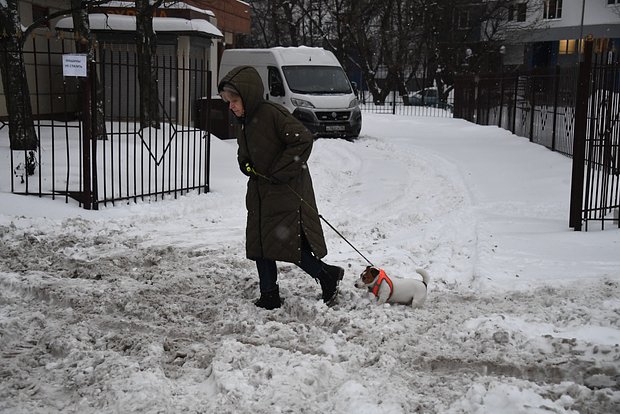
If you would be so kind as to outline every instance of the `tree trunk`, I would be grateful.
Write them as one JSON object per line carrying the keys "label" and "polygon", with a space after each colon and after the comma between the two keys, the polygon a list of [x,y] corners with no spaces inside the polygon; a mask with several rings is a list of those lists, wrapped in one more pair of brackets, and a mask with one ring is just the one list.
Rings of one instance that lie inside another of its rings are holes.
{"label": "tree trunk", "polygon": [[[87,61],[91,62],[95,60],[95,56],[94,43],[91,34],[87,7],[84,0],[71,0],[71,5],[75,40],[77,53],[87,53]],[[89,116],[88,112],[93,115],[92,123],[97,139],[106,139],[106,130],[104,110],[104,92],[97,72],[89,74],[95,86],[95,92],[94,96],[95,102],[94,112],[92,108],[83,108],[84,116]],[[80,82],[82,91],[89,84],[84,77]]]}
{"label": "tree trunk", "polygon": [[156,43],[156,36],[153,29],[153,12],[163,1],[157,1],[153,5],[149,5],[149,0],[136,0],[136,39],[137,51],[138,77],[140,89],[140,120],[141,128],[146,128],[150,127],[159,128],[160,124],[157,68],[155,60],[157,44]]}
{"label": "tree trunk", "polygon": [[22,31],[18,13],[18,2],[14,0],[0,2],[0,27],[4,28],[0,36],[0,67],[9,121],[9,131],[10,149],[15,150],[36,150],[38,146],[38,141],[34,127],[30,97],[23,57],[22,42]]}

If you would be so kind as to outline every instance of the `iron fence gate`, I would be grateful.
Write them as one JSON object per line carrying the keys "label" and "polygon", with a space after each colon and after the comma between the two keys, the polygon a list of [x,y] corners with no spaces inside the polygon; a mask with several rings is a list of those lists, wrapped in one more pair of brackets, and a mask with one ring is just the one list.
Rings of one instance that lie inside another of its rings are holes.
{"label": "iron fence gate", "polygon": [[[360,108],[363,112],[407,116],[447,117],[450,118],[453,116],[453,97],[449,92],[446,97],[442,99],[437,89],[428,87],[421,91],[411,92],[410,94],[401,96],[395,91],[389,93],[383,102],[374,101],[371,93],[366,90],[358,92],[358,97],[360,104]],[[428,93],[429,96],[425,97],[422,93]],[[434,93],[431,96],[429,92]]]}
{"label": "iron fence gate", "polygon": [[577,230],[588,229],[588,225],[596,222],[601,229],[610,224],[619,228],[618,211],[620,207],[619,177],[620,105],[620,70],[618,62],[618,55],[609,50],[605,53],[593,54],[591,41],[586,41],[584,49],[585,60],[577,67],[533,71],[492,74],[462,75],[455,78],[454,116],[483,125],[495,125],[573,158],[569,226]]}
{"label": "iron fence gate", "polygon": [[575,230],[588,229],[590,225],[596,225],[603,229],[609,224],[615,227],[620,227],[619,217],[620,205],[620,69],[617,51],[608,50],[604,53],[594,54],[592,41],[586,41],[584,53],[585,59],[580,64],[579,85],[577,94],[575,138],[573,160],[570,224]]}
{"label": "iron fence gate", "polygon": [[[30,150],[10,150],[11,179],[10,188],[12,193],[78,200],[82,208],[91,209],[121,201],[155,200],[167,197],[177,197],[190,191],[209,192],[210,142],[209,124],[211,73],[206,70],[204,59],[190,57],[173,49],[155,58],[158,90],[159,127],[142,128],[140,124],[140,100],[135,51],[131,47],[106,44],[99,44],[96,61],[88,63],[88,78],[64,77],[62,73],[62,55],[75,53],[74,40],[48,36],[34,36],[23,52],[30,92],[38,147]],[[103,111],[103,127],[93,124],[98,98]],[[201,101],[202,115],[197,110],[196,101]]]}

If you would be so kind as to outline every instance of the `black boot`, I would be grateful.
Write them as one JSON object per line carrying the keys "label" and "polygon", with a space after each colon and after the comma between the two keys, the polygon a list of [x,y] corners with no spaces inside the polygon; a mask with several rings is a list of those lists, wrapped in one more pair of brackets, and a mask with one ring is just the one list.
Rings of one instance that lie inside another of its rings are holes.
{"label": "black boot", "polygon": [[326,304],[331,305],[336,298],[338,291],[338,286],[344,275],[344,269],[339,267],[326,264],[323,264],[322,269],[317,278],[321,286],[322,292],[322,299]]}
{"label": "black boot", "polygon": [[272,310],[278,308],[280,308],[282,303],[279,294],[279,290],[277,286],[276,289],[272,291],[268,292],[261,292],[261,296],[258,300],[254,302],[257,307],[263,308],[268,310]]}

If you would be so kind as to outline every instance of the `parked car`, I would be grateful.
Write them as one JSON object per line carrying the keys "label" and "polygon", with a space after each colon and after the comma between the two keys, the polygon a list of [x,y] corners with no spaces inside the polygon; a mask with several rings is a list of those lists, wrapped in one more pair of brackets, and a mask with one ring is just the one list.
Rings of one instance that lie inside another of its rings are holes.
{"label": "parked car", "polygon": [[451,105],[445,101],[443,102],[440,100],[438,91],[436,87],[429,87],[418,91],[411,92],[403,97],[403,104],[410,106],[427,106],[434,107],[450,109]]}

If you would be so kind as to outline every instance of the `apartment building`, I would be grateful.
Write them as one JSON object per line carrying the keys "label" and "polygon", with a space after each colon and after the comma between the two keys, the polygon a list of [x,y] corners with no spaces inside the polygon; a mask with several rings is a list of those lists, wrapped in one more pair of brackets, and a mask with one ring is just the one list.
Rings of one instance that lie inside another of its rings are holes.
{"label": "apartment building", "polygon": [[593,38],[595,43],[595,51],[600,53],[611,50],[617,50],[620,45],[620,0],[516,0],[512,11],[507,16],[509,23],[506,27],[505,38],[505,52],[504,65],[528,68],[575,65],[579,62],[580,40],[589,37]]}

